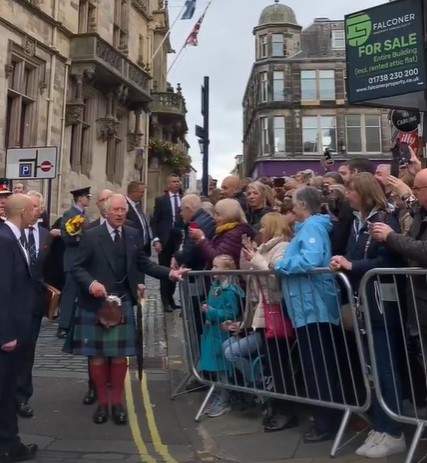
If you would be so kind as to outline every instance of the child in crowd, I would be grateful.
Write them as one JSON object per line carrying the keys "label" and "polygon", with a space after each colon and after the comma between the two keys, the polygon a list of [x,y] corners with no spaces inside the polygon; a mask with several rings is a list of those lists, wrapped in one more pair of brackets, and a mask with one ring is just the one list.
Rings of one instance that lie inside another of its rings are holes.
{"label": "child in crowd", "polygon": [[[229,338],[230,334],[222,329],[223,322],[236,320],[240,312],[240,299],[245,295],[234,277],[227,275],[215,275],[209,292],[207,304],[201,306],[205,316],[205,323],[201,341],[201,355],[199,367],[200,371],[215,374],[220,382],[228,383],[228,373],[231,369],[231,365],[224,357],[222,347],[225,340]],[[221,416],[230,410],[229,394],[227,390],[222,389],[213,393],[205,409],[205,414],[210,417]],[[230,255],[218,255],[213,262],[213,272],[220,272],[237,269],[234,260]]]}

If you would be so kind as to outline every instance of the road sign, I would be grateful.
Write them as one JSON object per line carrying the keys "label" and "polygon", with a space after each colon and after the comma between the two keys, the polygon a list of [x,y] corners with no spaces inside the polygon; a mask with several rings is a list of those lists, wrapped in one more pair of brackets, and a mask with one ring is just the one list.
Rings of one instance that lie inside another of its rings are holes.
{"label": "road sign", "polygon": [[56,177],[57,172],[57,147],[39,147],[8,149],[7,151],[6,164],[6,177],[10,179],[51,179]]}

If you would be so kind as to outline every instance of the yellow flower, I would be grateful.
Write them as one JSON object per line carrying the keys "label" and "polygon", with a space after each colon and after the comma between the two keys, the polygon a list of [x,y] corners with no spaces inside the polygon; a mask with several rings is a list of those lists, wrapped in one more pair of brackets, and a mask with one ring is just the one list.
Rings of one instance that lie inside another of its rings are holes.
{"label": "yellow flower", "polygon": [[81,215],[76,215],[68,220],[65,225],[66,232],[71,236],[75,236],[81,233],[82,229],[82,227],[85,221],[85,217]]}

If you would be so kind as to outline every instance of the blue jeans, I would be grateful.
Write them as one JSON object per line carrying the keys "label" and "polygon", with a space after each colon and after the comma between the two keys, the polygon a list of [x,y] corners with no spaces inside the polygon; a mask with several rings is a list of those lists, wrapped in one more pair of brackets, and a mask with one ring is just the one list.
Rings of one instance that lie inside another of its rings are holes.
{"label": "blue jeans", "polygon": [[[388,338],[390,345],[390,353],[389,351],[386,330],[385,326],[374,326],[373,331],[375,354],[380,385],[384,401],[391,410],[396,412],[402,409],[402,389],[400,371],[396,362],[397,340],[396,333],[398,329],[393,323],[388,323]],[[372,400],[372,410],[373,426],[376,431],[389,434],[395,437],[401,436],[402,428],[401,424],[391,419],[383,410],[380,406],[375,395]]]}
{"label": "blue jeans", "polygon": [[231,337],[223,343],[223,350],[225,358],[230,362],[241,372],[244,381],[244,385],[253,385],[255,381],[253,374],[252,363],[261,354],[263,346],[263,340],[260,332],[250,332],[243,338],[235,337]]}

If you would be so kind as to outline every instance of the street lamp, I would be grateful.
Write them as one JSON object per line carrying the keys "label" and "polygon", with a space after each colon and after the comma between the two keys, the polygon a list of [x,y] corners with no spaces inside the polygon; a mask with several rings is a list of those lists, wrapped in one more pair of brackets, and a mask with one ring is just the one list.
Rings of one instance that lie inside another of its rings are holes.
{"label": "street lamp", "polygon": [[204,140],[202,139],[198,139],[199,147],[200,147],[200,151],[203,156],[204,153]]}

